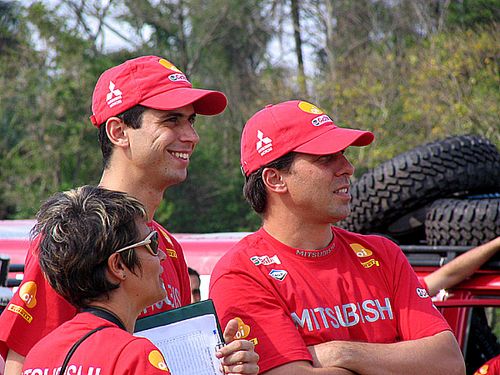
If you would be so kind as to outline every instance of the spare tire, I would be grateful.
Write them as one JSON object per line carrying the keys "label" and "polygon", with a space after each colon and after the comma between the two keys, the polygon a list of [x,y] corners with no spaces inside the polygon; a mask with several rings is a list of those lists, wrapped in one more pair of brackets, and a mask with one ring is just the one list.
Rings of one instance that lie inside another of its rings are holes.
{"label": "spare tire", "polygon": [[435,201],[429,208],[425,222],[425,232],[428,245],[469,246],[477,246],[495,238],[500,235],[500,198],[487,198],[483,199],[444,199]]}
{"label": "spare tire", "polygon": [[352,231],[363,233],[387,233],[387,227],[401,217],[439,198],[484,193],[496,192],[500,184],[500,154],[494,145],[486,139],[476,135],[462,135],[423,145],[399,155],[362,175],[353,185],[351,190],[352,200],[351,204],[352,210],[351,214],[337,225]]}

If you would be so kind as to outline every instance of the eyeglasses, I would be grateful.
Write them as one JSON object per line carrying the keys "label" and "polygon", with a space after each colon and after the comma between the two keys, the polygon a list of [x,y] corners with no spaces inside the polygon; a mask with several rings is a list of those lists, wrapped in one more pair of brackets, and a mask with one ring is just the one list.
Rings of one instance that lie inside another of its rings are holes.
{"label": "eyeglasses", "polygon": [[158,256],[159,252],[159,248],[158,246],[159,238],[158,233],[157,231],[153,231],[149,233],[149,234],[145,239],[141,241],[127,246],[115,251],[115,253],[119,253],[128,250],[143,246],[154,256]]}

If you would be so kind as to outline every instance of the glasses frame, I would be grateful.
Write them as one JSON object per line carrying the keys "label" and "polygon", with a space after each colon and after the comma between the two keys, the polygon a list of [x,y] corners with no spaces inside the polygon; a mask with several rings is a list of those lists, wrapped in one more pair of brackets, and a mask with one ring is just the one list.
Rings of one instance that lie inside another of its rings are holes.
{"label": "glasses frame", "polygon": [[[152,255],[157,256],[158,256],[160,250],[159,247],[159,236],[157,231],[151,231],[145,239],[141,241],[116,250],[114,253],[118,253],[129,250],[144,246]],[[156,253],[150,245],[153,241],[152,239],[155,235],[156,237]]]}

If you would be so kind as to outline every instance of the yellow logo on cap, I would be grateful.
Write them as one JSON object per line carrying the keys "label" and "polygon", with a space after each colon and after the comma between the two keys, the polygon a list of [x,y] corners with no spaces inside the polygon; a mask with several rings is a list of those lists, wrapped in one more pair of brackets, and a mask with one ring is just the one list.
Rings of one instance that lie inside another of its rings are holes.
{"label": "yellow logo on cap", "polygon": [[298,105],[301,110],[308,113],[315,114],[322,114],[325,112],[313,104],[304,101],[300,101]]}
{"label": "yellow logo on cap", "polygon": [[148,358],[149,362],[156,368],[162,371],[169,372],[168,366],[167,365],[161,353],[157,350],[154,350],[149,353]]}
{"label": "yellow logo on cap", "polygon": [[35,282],[31,281],[25,283],[20,287],[19,291],[19,295],[20,297],[25,303],[28,308],[34,308],[37,304],[36,296],[37,290],[37,286]]}
{"label": "yellow logo on cap", "polygon": [[176,67],[170,62],[167,60],[162,58],[162,59],[159,60],[159,63],[168,69],[178,72],[182,73],[181,70],[180,70]]}

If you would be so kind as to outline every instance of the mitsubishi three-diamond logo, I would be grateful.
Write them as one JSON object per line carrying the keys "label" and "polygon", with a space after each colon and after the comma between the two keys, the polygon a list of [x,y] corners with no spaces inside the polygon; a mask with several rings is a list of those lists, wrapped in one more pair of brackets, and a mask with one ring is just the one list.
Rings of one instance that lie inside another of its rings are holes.
{"label": "mitsubishi three-diamond logo", "polygon": [[109,84],[109,88],[110,92],[109,92],[106,97],[106,101],[109,107],[111,108],[117,105],[122,103],[122,93],[119,89],[115,88],[115,85],[111,80]]}
{"label": "mitsubishi three-diamond logo", "polygon": [[264,137],[264,135],[262,131],[258,130],[257,135],[258,140],[256,144],[256,148],[258,153],[262,156],[263,156],[269,152],[272,151],[272,140],[268,137]]}

